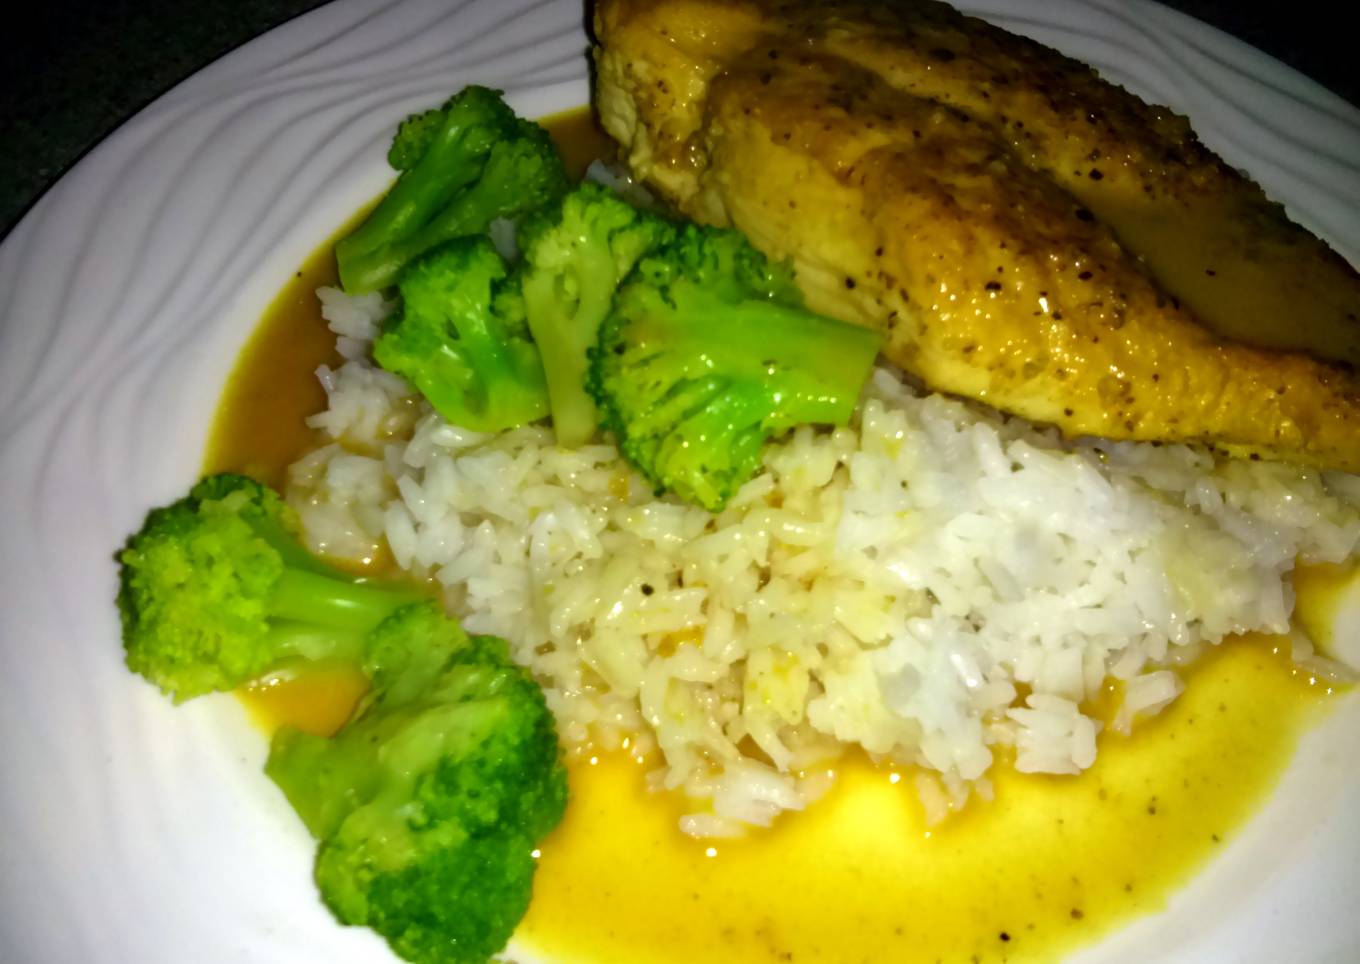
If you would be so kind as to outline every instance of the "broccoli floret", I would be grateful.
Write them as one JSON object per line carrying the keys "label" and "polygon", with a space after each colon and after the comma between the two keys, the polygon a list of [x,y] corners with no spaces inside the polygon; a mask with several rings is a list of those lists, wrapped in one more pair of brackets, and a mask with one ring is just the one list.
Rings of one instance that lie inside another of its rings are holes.
{"label": "broccoli floret", "polygon": [[804,309],[788,268],[768,261],[737,232],[690,225],[671,244],[645,257],[619,290],[593,353],[588,386],[600,406],[603,424],[614,432],[624,454],[655,486],[716,512],[758,468],[764,442],[775,435],[801,423],[844,424],[851,415],[879,348],[880,336],[871,330],[818,316]]}
{"label": "broccoli floret", "polygon": [[[427,151],[447,113],[452,100],[444,106],[408,116],[401,122],[395,135],[387,157],[390,167],[400,172],[410,170]],[[482,96],[482,90],[474,88],[464,90],[459,96],[473,97]]]}
{"label": "broccoli floret", "polygon": [[400,126],[389,154],[389,162],[401,173],[396,183],[362,225],[335,245],[341,284],[348,293],[363,293],[394,285],[405,265],[440,243],[460,236],[482,234],[496,217],[514,217],[562,194],[568,183],[561,160],[547,132],[537,124],[518,118],[494,90],[471,85],[450,99],[441,109],[411,116]]}
{"label": "broccoli floret", "polygon": [[556,206],[530,216],[519,234],[524,258],[518,270],[527,322],[543,359],[554,431],[559,445],[576,448],[594,435],[598,420],[597,408],[585,387],[589,349],[596,343],[600,325],[609,309],[617,287],[641,256],[672,238],[674,229],[670,222],[632,207],[602,186],[587,182],[564,197]]}
{"label": "broccoli floret", "polygon": [[222,474],[203,479],[184,499],[152,511],[119,555],[121,565],[119,603],[127,665],[179,702],[210,692],[230,689],[257,677],[289,659],[361,658],[364,637],[394,610],[423,597],[414,589],[373,584],[330,568],[310,555],[295,539],[295,515],[272,490],[242,475]]}
{"label": "broccoli floret", "polygon": [[448,243],[411,264],[400,279],[401,305],[373,346],[375,362],[412,383],[450,423],[490,433],[537,420],[549,414],[542,362],[525,326],[522,310],[514,297],[499,295],[507,274],[506,264],[486,237],[463,237]]}
{"label": "broccoli floret", "polygon": [[566,800],[566,781],[552,719],[537,683],[510,659],[503,639],[468,636],[431,603],[403,608],[378,627],[371,636],[365,668],[374,686],[353,720],[329,739],[286,728],[275,735],[266,767],[319,843],[314,875],[323,898],[341,922],[369,926],[386,938],[399,956],[414,962],[482,962],[503,947],[529,904],[537,842],[561,820]]}

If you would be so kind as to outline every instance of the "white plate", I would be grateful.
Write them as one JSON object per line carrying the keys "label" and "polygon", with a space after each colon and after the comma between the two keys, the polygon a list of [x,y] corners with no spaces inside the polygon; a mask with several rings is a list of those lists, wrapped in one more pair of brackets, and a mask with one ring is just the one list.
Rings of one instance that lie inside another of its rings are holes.
{"label": "white plate", "polygon": [[[0,249],[0,862],[0,960],[20,962],[389,961],[382,943],[364,930],[336,926],[315,896],[309,875],[312,844],[261,769],[265,746],[232,697],[206,698],[177,709],[123,668],[115,614],[113,553],[150,505],[178,496],[196,476],[214,406],[237,352],[274,293],[307,254],[388,181],[384,147],[396,120],[472,81],[502,87],[520,112],[539,115],[586,101],[586,40],[579,1],[485,0],[342,0],[299,18],[223,58],[153,104],[92,152],[35,206]],[[1206,142],[1251,173],[1300,220],[1356,262],[1360,253],[1360,113],[1298,74],[1204,24],[1143,1],[976,0],[966,8],[1095,64],[1106,77],[1189,114]],[[1360,699],[1353,693],[1328,724],[1310,735],[1278,793],[1233,844],[1162,912],[1078,955],[1081,960],[1339,961],[1360,959],[1360,926],[1352,901],[1360,889],[1360,779],[1351,749],[1360,729]]]}

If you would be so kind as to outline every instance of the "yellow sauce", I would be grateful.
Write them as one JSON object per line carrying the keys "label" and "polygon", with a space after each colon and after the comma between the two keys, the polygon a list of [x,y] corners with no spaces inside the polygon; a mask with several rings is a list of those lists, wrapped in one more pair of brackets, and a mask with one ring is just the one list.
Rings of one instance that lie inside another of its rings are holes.
{"label": "yellow sauce", "polygon": [[1351,662],[1356,652],[1353,639],[1348,658],[1344,648],[1345,640],[1336,638],[1337,628],[1343,622],[1343,610],[1360,611],[1360,561],[1352,560],[1342,564],[1330,564],[1301,567],[1295,571],[1293,580],[1297,599],[1297,621],[1322,654],[1330,658]]}
{"label": "yellow sauce", "polygon": [[[1330,690],[1295,674],[1266,638],[1246,638],[1225,642],[1190,672],[1186,693],[1129,739],[1107,733],[1095,768],[1077,779],[994,773],[995,797],[928,831],[912,785],[912,774],[876,769],[862,759],[840,764],[833,789],[805,813],[784,815],[775,827],[735,841],[695,842],[677,830],[684,801],[644,790],[644,766],[622,756],[571,764],[571,803],[564,824],[544,842],[533,904],[517,935],[527,946],[555,960],[654,962],[1047,961],[1165,903],[1169,894],[1206,862],[1270,791],[1304,729],[1319,717]],[[290,281],[245,349],[222,401],[204,470],[235,469],[280,484],[286,465],[315,442],[303,419],[325,404],[311,372],[332,357],[333,347],[311,292],[319,285],[335,282],[329,243]],[[351,668],[329,667],[308,676],[274,679],[243,690],[241,697],[266,730],[287,724],[323,734],[339,728],[363,692],[363,680]],[[576,171],[603,146],[583,113],[552,125]]]}
{"label": "yellow sauce", "polygon": [[307,667],[306,671],[293,674],[275,674],[241,688],[237,694],[256,721],[269,732],[285,726],[321,736],[332,736],[347,722],[360,699],[368,689],[367,679],[356,666],[341,662]]}
{"label": "yellow sauce", "polygon": [[335,348],[335,337],[321,318],[315,292],[318,287],[336,284],[336,269],[330,242],[313,254],[273,301],[233,369],[217,411],[204,462],[204,473],[238,471],[282,490],[287,466],[319,441],[319,436],[305,424],[306,417],[326,408],[326,395],[314,373],[321,364],[337,365],[340,360]]}
{"label": "yellow sauce", "polygon": [[1266,638],[1231,640],[1200,661],[1179,700],[1128,738],[1106,734],[1095,767],[1079,778],[1027,776],[997,768],[994,802],[977,802],[929,832],[908,773],[898,776],[860,761],[841,767],[834,790],[804,813],[784,816],[775,828],[738,841],[692,841],[677,833],[683,802],[644,790],[642,767],[625,757],[575,764],[571,776],[572,802],[563,826],[543,843],[533,905],[519,932],[529,946],[564,961],[705,962],[1047,961],[1137,915],[1155,910],[1230,837],[1274,784],[1302,731],[1321,714],[1328,691],[1296,674]]}

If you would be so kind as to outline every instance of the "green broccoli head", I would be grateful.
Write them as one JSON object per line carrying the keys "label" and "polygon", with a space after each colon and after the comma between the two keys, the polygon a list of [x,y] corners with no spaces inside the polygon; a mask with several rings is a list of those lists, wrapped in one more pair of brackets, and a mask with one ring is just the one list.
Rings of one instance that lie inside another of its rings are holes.
{"label": "green broccoli head", "polygon": [[536,348],[529,338],[514,298],[497,297],[506,277],[506,264],[486,237],[463,237],[448,243],[412,264],[400,280],[401,307],[374,344],[373,355],[379,365],[399,375],[415,386],[450,423],[489,433],[537,420],[549,414],[542,363]]}
{"label": "green broccoli head", "polygon": [[[472,118],[479,110],[486,117],[504,122],[504,105],[497,102],[494,92],[478,87],[470,87],[451,98],[445,105],[408,116],[400,124],[391,144],[387,157],[390,167],[400,172],[412,169],[426,153],[450,112],[454,110],[460,111],[465,119]],[[478,133],[483,134],[486,128],[479,128]]]}
{"label": "green broccoli head", "polygon": [[205,478],[178,502],[152,511],[121,552],[119,603],[127,665],[179,701],[215,691],[227,690],[259,676],[288,659],[359,658],[363,637],[392,611],[422,597],[412,589],[375,585],[334,570],[309,555],[296,541],[294,514],[271,489],[241,475],[223,474]]}
{"label": "green broccoli head", "polygon": [[496,217],[513,218],[560,195],[568,186],[560,157],[543,127],[515,116],[496,91],[471,85],[453,97],[440,109],[410,116],[399,128],[389,152],[389,162],[401,173],[396,183],[362,225],[335,245],[341,285],[351,294],[383,289],[395,283],[407,264],[435,246],[458,236],[482,234]]}
{"label": "green broccoli head", "polygon": [[505,642],[493,637],[470,637],[430,603],[400,609],[370,635],[365,668],[374,686],[353,720],[334,737],[324,738],[285,729],[276,734],[266,768],[319,842],[315,874],[323,898],[342,923],[368,925],[386,938],[401,957],[416,962],[481,962],[503,947],[529,904],[537,841],[560,821],[566,802],[566,783],[551,715],[536,682],[510,660]]}
{"label": "green broccoli head", "polygon": [[600,407],[603,424],[615,433],[624,456],[660,489],[717,512],[758,468],[764,441],[800,423],[844,424],[850,418],[879,348],[880,336],[871,330],[818,316],[804,309],[788,268],[768,261],[737,232],[690,225],[668,246],[645,256],[619,290],[593,351],[588,386]]}
{"label": "green broccoli head", "polygon": [[587,182],[562,198],[559,203],[527,217],[518,236],[524,257],[518,272],[527,322],[543,360],[554,430],[560,446],[580,446],[594,434],[599,420],[595,405],[585,386],[590,348],[596,343],[600,325],[608,312],[618,285],[643,255],[669,240],[676,230],[670,222],[632,207],[602,186]]}

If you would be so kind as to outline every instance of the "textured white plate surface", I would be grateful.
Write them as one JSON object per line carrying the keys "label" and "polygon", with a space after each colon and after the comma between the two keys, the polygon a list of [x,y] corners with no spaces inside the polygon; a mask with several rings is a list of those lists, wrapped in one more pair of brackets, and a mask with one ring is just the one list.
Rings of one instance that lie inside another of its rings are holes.
{"label": "textured white plate surface", "polygon": [[[215,403],[236,353],[290,271],[389,180],[384,146],[397,119],[472,81],[501,87],[521,113],[542,114],[586,102],[586,42],[579,0],[535,3],[530,0],[341,0],[281,27],[219,61],[156,102],[92,152],[35,206],[0,249],[0,901],[0,960],[8,962],[390,961],[382,942],[361,930],[337,927],[316,899],[310,879],[311,842],[261,770],[265,745],[232,697],[206,698],[177,709],[125,671],[118,641],[113,554],[150,505],[179,496],[196,476]],[[1356,263],[1360,252],[1360,113],[1291,70],[1203,24],[1140,0],[973,0],[965,8],[1095,64],[1106,77],[1188,114],[1207,143],[1250,172],[1300,220]],[[1157,916],[1145,918],[1078,956],[1083,961],[1360,961],[1360,773],[1352,750],[1360,731],[1360,699],[1353,693],[1323,727],[1309,735],[1278,793],[1218,859]]]}

